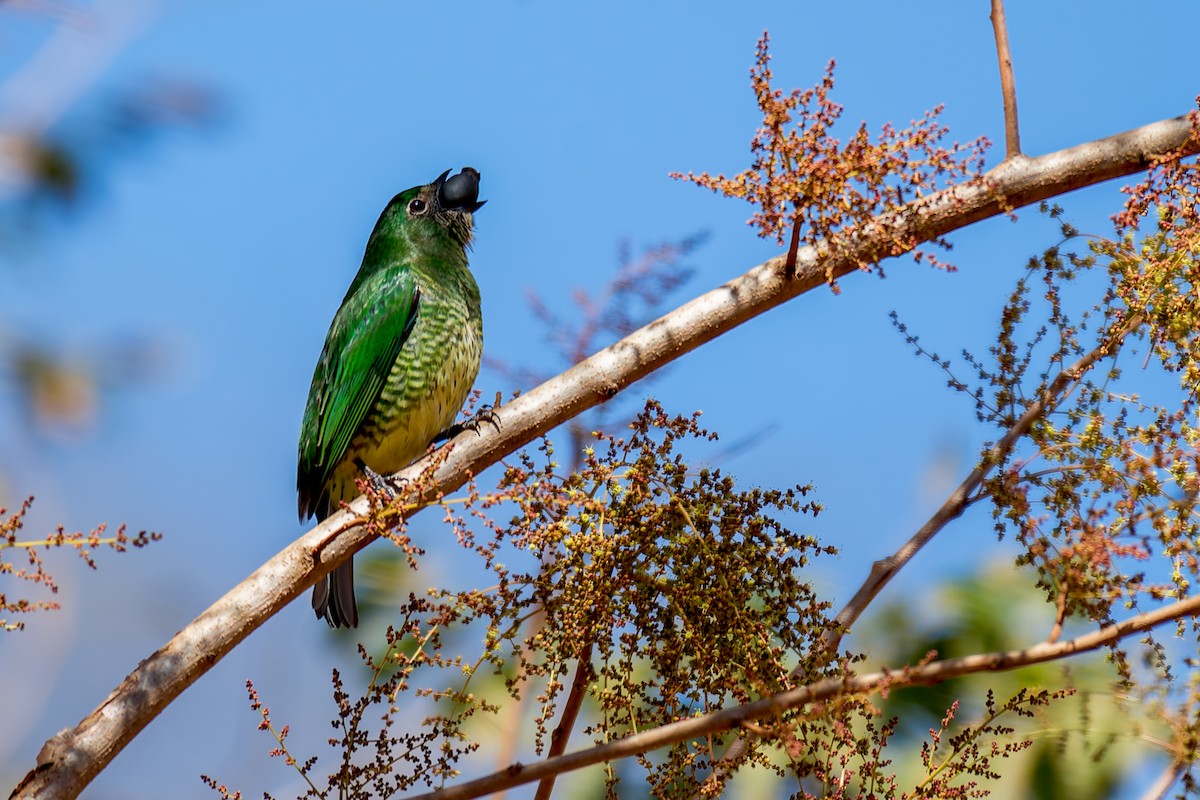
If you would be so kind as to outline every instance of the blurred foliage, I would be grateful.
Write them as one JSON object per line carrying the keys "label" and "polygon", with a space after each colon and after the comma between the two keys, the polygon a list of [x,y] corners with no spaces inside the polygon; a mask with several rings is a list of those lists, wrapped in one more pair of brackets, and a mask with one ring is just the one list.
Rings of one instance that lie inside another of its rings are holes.
{"label": "blurred foliage", "polygon": [[[628,241],[620,242],[617,267],[610,279],[597,291],[579,287],[572,292],[570,310],[557,311],[534,289],[527,289],[527,298],[532,314],[543,325],[543,340],[554,357],[552,363],[540,365],[516,364],[485,354],[484,365],[519,389],[532,388],[654,320],[668,308],[666,304],[675,292],[689,281],[694,271],[684,263],[707,241],[708,233],[700,232],[679,240],[645,247],[635,256]],[[612,425],[623,426],[634,416],[623,395],[573,418],[567,425],[570,437],[569,450],[573,465],[578,466],[593,431],[608,430]],[[651,382],[663,375],[660,371],[644,379]]]}
{"label": "blurred foliage", "polygon": [[219,106],[214,95],[197,84],[176,80],[148,79],[141,85],[97,99],[44,132],[28,132],[0,121],[6,163],[0,172],[6,179],[0,210],[0,241],[16,244],[26,243],[29,236],[36,235],[48,218],[82,210],[86,202],[101,198],[108,173],[124,158],[142,157],[158,138],[169,131],[209,128],[220,120]]}
{"label": "blurred foliage", "polygon": [[[91,205],[102,200],[109,175],[122,160],[144,157],[155,140],[173,130],[209,130],[223,118],[217,95],[197,82],[176,78],[146,77],[123,88],[91,88],[88,84],[98,83],[104,66],[92,51],[104,51],[111,59],[123,44],[103,39],[120,35],[120,24],[107,25],[102,8],[33,7],[22,9],[0,8],[0,18],[21,13],[42,23],[40,47],[0,82],[0,195],[0,298],[5,284],[18,278],[12,272],[37,264],[37,279],[51,292],[54,281],[66,279],[44,264],[46,255],[37,245],[44,236],[55,235]],[[121,337],[94,337],[85,344],[63,345],[74,338],[66,320],[57,320],[53,339],[4,325],[5,308],[0,302],[0,389],[9,388],[17,408],[0,408],[0,413],[20,413],[22,427],[41,435],[72,438],[93,428],[110,390],[155,379],[169,362],[160,338],[151,332]]]}
{"label": "blurred foliage", "polygon": [[[1073,695],[1043,707],[1034,718],[1023,720],[1012,738],[1029,738],[1029,751],[1005,766],[1003,779],[985,783],[993,798],[1052,800],[1071,797],[1098,799],[1114,797],[1130,764],[1137,763],[1153,743],[1170,738],[1168,726],[1127,694],[1113,687],[1113,669],[1103,656],[1088,655],[1065,664],[1046,663],[1008,672],[974,674],[931,686],[911,686],[892,692],[877,702],[883,717],[903,720],[893,742],[898,748],[911,748],[940,724],[948,709],[957,704],[958,719],[971,719],[984,713],[983,700],[989,690],[1005,698],[1030,687],[1073,691]],[[978,572],[920,590],[877,607],[855,630],[855,638],[870,645],[867,669],[918,663],[934,650],[941,659],[981,653],[1019,650],[1043,639],[1048,632],[1045,600],[1012,565],[993,565]],[[903,785],[917,782],[920,764],[898,759],[892,764]]]}
{"label": "blurred foliage", "polygon": [[[209,129],[220,117],[218,100],[209,90],[191,81],[147,77],[123,89],[88,89],[100,79],[104,64],[95,55],[114,57],[123,42],[103,39],[120,33],[121,25],[105,25],[101,15],[119,10],[34,4],[21,8],[0,5],[0,22],[23,13],[44,24],[37,50],[0,79],[0,415],[13,418],[11,429],[41,440],[47,437],[68,441],[92,431],[102,419],[102,408],[115,391],[159,378],[171,360],[160,335],[154,332],[92,336],[82,344],[65,315],[49,319],[51,334],[17,329],[4,302],[8,285],[33,280],[36,291],[53,293],[55,281],[68,279],[48,265],[42,240],[66,232],[88,205],[102,200],[109,174],[122,159],[143,157],[153,141],[166,131]],[[48,599],[30,600],[0,585],[0,630],[21,630],[20,615],[59,607],[51,598],[58,589],[43,560],[47,552],[69,548],[94,569],[94,552],[106,548],[121,552],[157,539],[157,533],[127,534],[123,524],[111,535],[103,524],[88,532],[70,532],[61,526],[37,540],[18,537],[33,498],[26,499],[11,516],[2,507],[14,504],[9,479],[0,471],[0,576],[17,581],[22,593],[32,587]],[[0,439],[0,465],[6,464],[18,443]],[[25,465],[29,456],[22,453],[11,460]]]}
{"label": "blurred foliage", "polygon": [[23,428],[41,435],[64,439],[88,432],[96,423],[101,403],[112,391],[149,382],[164,374],[169,364],[169,355],[159,339],[145,336],[115,338],[70,352],[53,347],[49,344],[12,335],[6,336],[0,330],[0,381],[12,386]]}

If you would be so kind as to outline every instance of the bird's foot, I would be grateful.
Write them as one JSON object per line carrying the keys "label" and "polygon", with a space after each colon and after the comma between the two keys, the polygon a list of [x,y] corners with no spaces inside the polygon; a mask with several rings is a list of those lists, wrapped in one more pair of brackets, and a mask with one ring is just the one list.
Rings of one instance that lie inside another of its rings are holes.
{"label": "bird's foot", "polygon": [[389,501],[396,499],[406,488],[407,481],[397,478],[392,478],[377,472],[359,460],[358,465],[371,488]]}
{"label": "bird's foot", "polygon": [[455,424],[440,433],[432,440],[431,444],[436,444],[440,442],[450,440],[466,430],[471,430],[480,436],[480,428],[485,424],[491,424],[498,433],[500,429],[499,418],[491,404],[484,404],[471,417],[461,423]]}

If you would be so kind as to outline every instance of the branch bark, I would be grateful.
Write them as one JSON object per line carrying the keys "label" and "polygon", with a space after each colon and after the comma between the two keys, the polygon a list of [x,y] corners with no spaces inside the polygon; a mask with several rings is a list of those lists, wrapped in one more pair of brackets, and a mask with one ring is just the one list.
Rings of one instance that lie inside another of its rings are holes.
{"label": "branch bark", "polygon": [[410,797],[409,800],[467,800],[589,766],[643,753],[673,744],[744,726],[748,722],[840,696],[875,692],[885,688],[889,691],[906,686],[937,684],[967,674],[991,671],[1006,671],[1092,651],[1171,621],[1200,614],[1199,596],[1174,603],[1077,638],[1057,643],[1042,643],[1023,650],[979,654],[890,671],[886,670],[859,676],[823,680],[750,703],[679,721],[580,751],[528,765],[514,764],[503,771],[448,788]]}
{"label": "branch bark", "polygon": [[[567,742],[585,698],[587,689],[594,678],[591,662],[592,644],[588,642],[579,658],[574,678],[562,712],[560,721],[552,735],[548,756],[555,757],[565,753]],[[555,780],[553,775],[541,780],[535,794],[535,800],[550,800]]]}
{"label": "branch bark", "polygon": [[1021,155],[1014,72],[1011,58],[1003,0],[992,0],[990,16],[993,26],[999,65],[1005,122],[1006,160]]}
{"label": "branch bark", "polygon": [[1152,785],[1148,787],[1142,796],[1142,800],[1165,800],[1172,787],[1184,773],[1187,767],[1186,762],[1172,761],[1159,776]]}
{"label": "branch bark", "polygon": [[[984,219],[1085,186],[1144,170],[1165,154],[1193,155],[1200,149],[1185,115],[1033,159],[1008,159],[978,181],[938,192],[850,234],[851,247],[839,248],[837,256],[821,255],[827,248],[804,247],[797,253],[794,277],[786,272],[784,256],[772,258],[741,276],[694,299],[499,409],[502,429],[459,438],[435,471],[436,490],[450,493],[486,467],[585,410],[607,400],[632,383],[750,319],[827,282],[855,271],[857,263],[891,250],[895,241],[925,242]],[[356,521],[368,510],[365,498],[359,498],[288,546],[215,603],[143,662],[90,714],[74,728],[57,734],[40,750],[36,766],[13,792],[11,798],[73,798],[166,706],[241,641],[337,565],[371,542],[374,537]],[[421,462],[399,474],[411,478],[421,473]]]}

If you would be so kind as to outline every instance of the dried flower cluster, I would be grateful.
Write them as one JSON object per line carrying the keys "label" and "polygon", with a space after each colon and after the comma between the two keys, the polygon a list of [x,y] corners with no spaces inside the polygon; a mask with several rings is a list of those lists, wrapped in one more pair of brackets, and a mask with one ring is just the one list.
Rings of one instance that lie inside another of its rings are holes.
{"label": "dried flower cluster", "polygon": [[[775,514],[782,512],[817,514],[821,507],[803,499],[810,489],[738,491],[732,479],[715,470],[691,470],[673,449],[681,437],[710,437],[692,418],[671,418],[653,403],[638,417],[628,438],[600,437],[601,451],[589,450],[578,474],[557,476],[551,462],[538,469],[529,458],[509,469],[504,486],[521,491],[514,499],[523,512],[499,533],[518,547],[541,553],[542,569],[518,577],[524,595],[507,614],[534,603],[546,615],[545,623],[523,643],[514,638],[496,652],[496,667],[516,658],[525,674],[550,680],[545,702],[553,703],[570,662],[594,647],[597,665],[589,681],[599,720],[586,730],[599,741],[771,693],[790,686],[789,669],[806,655],[824,626],[827,607],[802,580],[802,569],[813,555],[825,551],[812,538],[792,533]],[[697,753],[674,752],[672,776],[685,757],[700,768],[715,756],[710,741]]]}
{"label": "dried flower cluster", "polygon": [[[817,516],[821,507],[806,498],[810,488],[741,490],[718,470],[690,468],[679,451],[689,441],[715,439],[693,417],[673,417],[651,401],[622,437],[597,434],[578,472],[560,473],[550,444],[543,441],[541,458],[521,453],[493,493],[438,499],[464,555],[474,557],[484,576],[465,589],[435,588],[402,602],[382,655],[359,651],[372,679],[364,694],[354,698],[334,672],[336,768],[323,781],[316,779],[316,758],[300,759],[287,747],[288,728],[277,726],[250,684],[251,705],[277,744],[270,753],[296,769],[309,787],[306,797],[389,797],[424,786],[434,788],[459,775],[504,721],[505,706],[532,707],[532,747],[539,756],[561,752],[581,705],[588,720],[578,730],[598,744],[828,678],[849,678],[862,656],[845,653],[833,664],[818,643],[829,626],[828,607],[802,578],[811,557],[834,552],[786,526],[784,516]],[[800,797],[982,797],[978,785],[994,773],[993,762],[1027,748],[1029,739],[996,721],[1063,695],[1023,691],[999,708],[989,699],[984,721],[951,729],[952,712],[920,752],[927,775],[908,793],[898,785],[887,748],[899,721],[883,719],[866,697],[852,694],[782,713],[742,728],[755,739],[744,763],[801,780]],[[712,772],[734,730],[671,745],[636,757],[650,794],[661,797],[717,796],[725,785]],[[415,567],[421,555],[405,532],[401,515],[412,508],[367,488],[372,497],[372,524],[398,526],[391,534]],[[630,764],[608,766],[607,797],[623,796],[622,782],[637,778]],[[223,799],[240,797],[210,777],[203,778]],[[505,510],[513,514],[504,524],[495,520]]]}
{"label": "dried flower cluster", "polygon": [[[1023,435],[1000,453],[989,443],[982,460],[995,469],[970,500],[990,502],[998,535],[1013,534],[1022,549],[1016,563],[1033,569],[1052,616],[1052,641],[1071,619],[1106,625],[1149,607],[1191,596],[1200,576],[1200,246],[1200,170],[1176,158],[1153,167],[1142,182],[1126,190],[1129,199],[1109,238],[1085,237],[1061,219],[1061,208],[1042,209],[1060,221],[1064,240],[1034,259],[1003,308],[998,339],[986,360],[962,354],[975,374],[974,389],[954,374],[950,362],[924,350],[902,324],[898,326],[915,348],[949,374],[951,388],[972,394],[978,417],[1006,435],[1033,411],[1037,415]],[[1195,668],[1200,645],[1200,623],[1180,621],[1175,632],[1186,638],[1185,657],[1148,634],[1138,652],[1123,646],[1111,649],[1117,678],[1174,729],[1173,757],[1180,765],[1195,761],[1200,733],[1200,674]],[[1200,116],[1193,114],[1193,127],[1200,136]]]}
{"label": "dried flower cluster", "polygon": [[[106,536],[107,526],[102,524],[88,533],[78,532],[69,533],[60,525],[54,533],[41,540],[17,540],[33,500],[29,497],[19,510],[9,516],[6,508],[0,508],[0,575],[6,575],[43,587],[52,594],[57,593],[58,587],[53,578],[46,570],[43,558],[43,550],[70,547],[90,568],[96,568],[92,553],[96,548],[107,547],[117,552],[124,552],[130,546],[140,548],[162,537],[158,533],[143,531],[132,537],[127,534],[125,525],[121,525],[114,535]],[[9,631],[23,630],[25,623],[12,617],[37,611],[58,609],[59,605],[52,601],[32,601],[25,598],[10,599],[7,593],[0,591],[0,630]],[[7,550],[23,550],[28,566],[19,567],[4,558]]]}
{"label": "dried flower cluster", "polygon": [[955,800],[987,796],[985,782],[1001,778],[999,762],[1026,750],[1033,742],[1027,738],[1014,737],[1017,731],[1011,724],[999,724],[1006,717],[1033,719],[1037,711],[1071,694],[1069,690],[1054,691],[1021,689],[1018,694],[998,706],[992,691],[987,692],[985,718],[948,737],[959,703],[955,702],[942,720],[939,729],[930,731],[930,742],[921,749],[921,762],[927,772],[924,780],[903,797]]}
{"label": "dried flower cluster", "polygon": [[[749,221],[763,238],[774,238],[781,247],[790,231],[789,264],[793,269],[799,243],[849,252],[853,236],[835,237],[840,232],[881,228],[878,217],[894,212],[919,213],[920,199],[957,181],[979,177],[988,141],[984,136],[967,145],[941,143],[949,129],[939,124],[940,106],[902,130],[885,123],[873,142],[865,122],[845,144],[831,133],[844,108],[832,100],[834,61],[830,61],[822,82],[810,89],[785,92],[772,86],[768,33],[758,42],[756,64],[751,70],[751,83],[764,120],[750,144],[754,159],[750,168],[734,176],[672,172],[672,177],[688,180],[719,193],[746,200],[758,208]],[[909,252],[917,246],[916,240],[895,240],[859,267],[868,270],[884,258]],[[916,250],[916,259],[949,268],[927,251]]]}
{"label": "dried flower cluster", "polygon": [[[335,675],[342,762],[327,786],[342,796],[388,796],[420,784],[434,786],[458,773],[460,760],[480,746],[474,716],[496,713],[507,700],[536,704],[534,747],[539,754],[552,748],[549,726],[569,694],[588,704],[590,722],[584,732],[598,742],[790,688],[796,664],[804,661],[826,625],[828,607],[802,578],[810,558],[833,551],[787,527],[783,517],[819,514],[806,485],[786,490],[740,489],[718,470],[690,468],[678,450],[683,441],[715,439],[692,417],[673,417],[652,401],[621,438],[597,434],[579,471],[561,474],[545,441],[542,460],[524,453],[508,468],[495,493],[439,500],[462,548],[489,577],[472,583],[490,588],[436,589],[404,601],[382,657],[361,653],[374,678],[364,697],[351,699]],[[720,736],[643,759],[651,784],[660,788],[680,780],[681,771],[702,776],[719,755]],[[426,704],[428,716],[420,726],[392,727],[404,694]],[[405,508],[374,497],[376,524],[394,526]],[[419,554],[399,524],[389,534],[415,560]],[[309,776],[310,767],[287,754],[281,731],[277,753]],[[368,722],[381,712],[383,724],[368,734]],[[495,516],[511,508],[512,517],[503,524]]]}
{"label": "dried flower cluster", "polygon": [[[1042,586],[1066,617],[1080,615],[1099,622],[1111,622],[1113,603],[1135,604],[1140,596],[1156,599],[1185,597],[1196,578],[1197,498],[1200,493],[1200,429],[1196,427],[1197,391],[1200,386],[1200,296],[1200,225],[1179,226],[1170,205],[1192,203],[1198,187],[1194,171],[1180,171],[1159,199],[1159,224],[1137,244],[1127,218],[1120,216],[1115,239],[1093,240],[1084,256],[1050,248],[1036,264],[1049,321],[1048,365],[1061,370],[1082,359],[1086,366],[1070,378],[1075,386],[1067,399],[1030,430],[1027,450],[1014,454],[985,488],[994,505],[999,531],[1012,527],[1026,551],[1021,561],[1038,566]],[[1048,382],[1049,368],[1035,377],[1028,373],[1047,329],[1040,328],[1033,340],[1018,348],[1015,337],[1030,310],[1029,285],[1023,281],[1006,306],[994,372],[980,369],[979,376],[995,388],[993,404],[985,404],[984,417],[1005,427]],[[1109,286],[1102,303],[1075,316],[1066,309],[1065,288],[1084,271],[1106,269]],[[1143,393],[1135,391],[1120,365],[1123,350],[1135,357],[1139,341],[1149,346],[1135,380]],[[1168,581],[1149,577],[1146,562],[1160,552],[1170,559],[1170,572],[1156,572]],[[1147,369],[1152,363],[1161,369],[1157,383]]]}

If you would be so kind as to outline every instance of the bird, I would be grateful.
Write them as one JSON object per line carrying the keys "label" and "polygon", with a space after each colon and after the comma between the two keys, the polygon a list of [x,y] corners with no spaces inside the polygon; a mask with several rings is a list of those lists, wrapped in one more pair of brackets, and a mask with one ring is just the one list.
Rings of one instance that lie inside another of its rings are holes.
{"label": "bird", "polygon": [[[460,426],[453,425],[477,377],[481,361],[483,336],[480,291],[467,262],[474,231],[474,214],[486,201],[478,201],[480,172],[466,166],[452,177],[449,169],[431,183],[402,191],[387,204],[369,237],[362,262],[332,320],[313,377],[302,420],[298,450],[297,487],[300,520],[325,519],[358,494],[355,479],[363,475],[373,480],[405,468]],[[358,626],[351,558],[315,584],[311,603],[317,618],[324,618],[332,628]]]}

